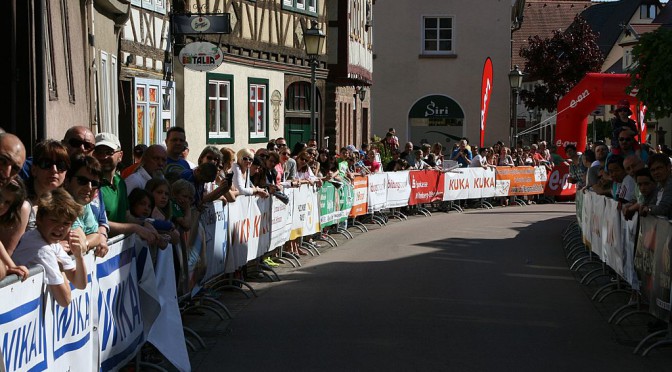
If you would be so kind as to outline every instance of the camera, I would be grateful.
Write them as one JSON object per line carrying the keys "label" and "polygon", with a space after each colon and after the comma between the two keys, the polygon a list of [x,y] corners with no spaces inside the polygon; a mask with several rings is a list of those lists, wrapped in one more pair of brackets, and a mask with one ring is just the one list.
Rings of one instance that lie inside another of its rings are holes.
{"label": "camera", "polygon": [[225,176],[225,178],[228,184],[231,185],[232,185],[233,175],[233,173],[227,173]]}
{"label": "camera", "polygon": [[289,196],[285,194],[280,191],[276,191],[271,194],[271,195],[275,196],[278,199],[285,204],[288,204],[289,202]]}

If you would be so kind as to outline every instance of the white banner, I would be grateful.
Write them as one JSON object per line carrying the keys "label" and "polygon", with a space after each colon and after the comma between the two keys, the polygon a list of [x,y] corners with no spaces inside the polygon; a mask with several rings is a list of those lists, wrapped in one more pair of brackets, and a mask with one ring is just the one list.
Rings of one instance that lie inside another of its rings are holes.
{"label": "white banner", "polygon": [[286,188],[282,191],[288,196],[289,200],[288,204],[285,204],[273,196],[272,209],[271,234],[270,238],[269,249],[273,250],[277,247],[284,245],[289,239],[292,222],[292,215],[294,200],[294,188]]}
{"label": "white banner", "polygon": [[208,206],[200,215],[201,223],[204,228],[205,234],[205,242],[206,251],[205,253],[207,265],[204,281],[221,274],[225,272],[225,268],[228,240],[228,205],[223,205],[222,201],[216,201]]}
{"label": "white banner", "polygon": [[638,220],[638,213],[636,213],[631,220],[625,220],[621,225],[622,236],[621,240],[623,243],[621,247],[623,252],[624,262],[623,278],[629,283],[632,289],[639,290],[639,281],[637,280],[637,276],[634,269],[634,253],[636,245]]}
{"label": "white banner", "polygon": [[603,230],[602,221],[604,214],[605,198],[603,197],[596,196],[592,198],[592,204],[590,212],[591,216],[590,215],[591,221],[590,223],[591,227],[591,251],[598,255],[604,261],[602,249],[602,240]]}
{"label": "white banner", "polygon": [[97,358],[93,361],[92,355],[98,355],[97,349],[94,353],[91,337],[93,329],[93,305],[97,303],[92,300],[92,278],[95,278],[95,269],[94,256],[90,254],[83,257],[87,270],[87,288],[80,290],[71,285],[71,303],[65,308],[58,305],[51,295],[51,291],[47,290],[46,303],[48,307],[45,313],[45,324],[50,325],[47,329],[47,338],[52,341],[48,343],[51,347],[48,364],[50,370],[67,371],[81,370],[92,371],[97,369]]}
{"label": "white banner", "polygon": [[97,262],[96,272],[100,294],[100,300],[98,304],[99,320],[99,341],[101,366],[101,370],[115,370],[120,368],[133,358],[145,340],[143,330],[144,326],[140,301],[136,268],[136,253],[134,239],[130,238],[114,244],[110,245],[108,254]]}
{"label": "white banner", "polygon": [[44,272],[40,271],[23,282],[18,281],[5,287],[0,288],[0,329],[0,350],[5,371],[31,371],[46,370],[48,366],[48,355],[46,329],[42,316],[43,312]]}
{"label": "white banner", "polygon": [[409,181],[409,171],[400,171],[385,173],[387,176],[387,200],[386,207],[389,208],[403,207],[408,205],[408,201],[411,194],[411,189]]}
{"label": "white banner", "polygon": [[473,173],[469,171],[469,168],[462,168],[452,171],[444,173],[444,193],[443,200],[463,200],[469,198],[469,192],[473,183]]}
{"label": "white banner", "polygon": [[[368,213],[372,213],[380,210],[386,207],[387,201],[387,173],[376,173],[368,176]],[[408,198],[405,203],[408,204]]]}
{"label": "white banner", "polygon": [[602,218],[603,232],[602,241],[603,261],[607,263],[619,276],[623,276],[623,265],[621,233],[621,223],[622,215],[617,208],[618,204],[612,199],[606,199],[605,204],[604,213]]}
{"label": "white banner", "polygon": [[313,186],[306,185],[302,185],[299,189],[294,191],[294,202],[292,214],[292,226],[290,236],[291,240],[304,236],[312,235],[319,231],[319,211],[318,196]]}
{"label": "white banner", "polygon": [[178,370],[189,372],[191,368],[184,335],[182,331],[183,327],[182,320],[177,300],[176,286],[173,255],[172,251],[173,247],[170,244],[167,249],[158,251],[155,270],[156,274],[157,289],[159,295],[160,311],[152,326],[148,336],[148,341],[158,349]]}
{"label": "white banner", "polygon": [[592,209],[593,199],[595,195],[593,192],[584,192],[583,195],[582,216],[581,223],[581,230],[583,238],[584,243],[592,250],[592,230],[591,226],[592,220]]}

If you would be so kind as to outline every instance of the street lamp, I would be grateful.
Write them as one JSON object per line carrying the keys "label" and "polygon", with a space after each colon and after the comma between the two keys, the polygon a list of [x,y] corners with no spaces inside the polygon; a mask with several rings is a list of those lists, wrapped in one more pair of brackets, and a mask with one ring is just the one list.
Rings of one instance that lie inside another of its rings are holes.
{"label": "street lamp", "polygon": [[309,29],[305,30],[303,35],[306,54],[308,55],[311,69],[311,84],[310,107],[310,122],[313,133],[312,138],[318,140],[318,134],[316,118],[316,76],[317,58],[322,52],[326,36],[317,26],[317,22],[313,20]]}
{"label": "street lamp", "polygon": [[512,105],[511,119],[513,127],[512,132],[511,148],[515,148],[517,140],[517,103],[518,93],[522,85],[523,77],[523,73],[519,69],[518,65],[514,65],[514,69],[509,72],[509,81],[512,92]]}
{"label": "street lamp", "polygon": [[358,95],[361,102],[363,102],[366,98],[366,94],[367,92],[365,87],[360,87],[358,91]]}

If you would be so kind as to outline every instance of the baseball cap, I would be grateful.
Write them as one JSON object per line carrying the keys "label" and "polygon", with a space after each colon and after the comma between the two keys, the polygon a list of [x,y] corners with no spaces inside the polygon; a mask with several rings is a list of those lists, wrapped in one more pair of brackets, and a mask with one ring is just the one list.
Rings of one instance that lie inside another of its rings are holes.
{"label": "baseball cap", "polygon": [[109,133],[104,132],[96,134],[95,139],[96,147],[101,146],[106,146],[111,148],[114,150],[120,150],[121,146],[120,142],[116,135]]}

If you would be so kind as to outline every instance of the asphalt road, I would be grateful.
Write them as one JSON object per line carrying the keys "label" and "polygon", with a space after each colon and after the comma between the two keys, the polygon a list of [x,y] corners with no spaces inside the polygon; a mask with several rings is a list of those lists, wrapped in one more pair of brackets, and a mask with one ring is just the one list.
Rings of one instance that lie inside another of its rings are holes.
{"label": "asphalt road", "polygon": [[259,297],[247,299],[239,292],[225,292],[221,298],[234,315],[232,320],[221,320],[208,314],[184,316],[184,324],[196,329],[206,342],[206,347],[189,354],[194,371],[533,371],[672,371],[672,349],[661,348],[644,357],[632,353],[634,346],[646,333],[647,318],[634,319],[624,328],[606,322],[612,310],[626,302],[628,298],[615,296],[605,303],[597,303],[590,298],[591,288],[579,283],[576,274],[570,271],[562,245],[561,234],[574,218],[574,203],[498,208],[491,210],[470,210],[464,213],[435,213],[432,217],[414,216],[403,222],[392,221],[385,227],[374,227],[350,240],[339,237],[340,246],[323,250],[321,256],[303,257],[300,269],[284,265],[276,271],[282,280],[271,284],[267,279],[252,283]]}

